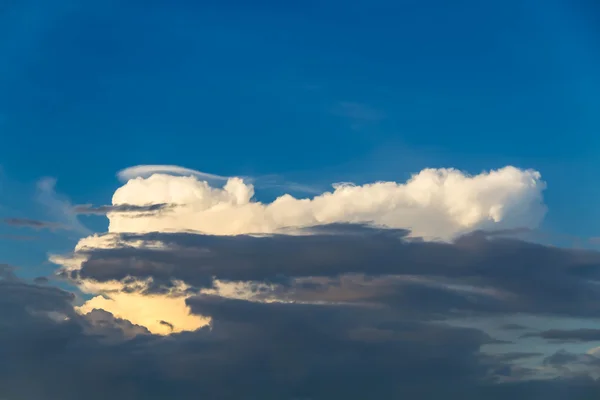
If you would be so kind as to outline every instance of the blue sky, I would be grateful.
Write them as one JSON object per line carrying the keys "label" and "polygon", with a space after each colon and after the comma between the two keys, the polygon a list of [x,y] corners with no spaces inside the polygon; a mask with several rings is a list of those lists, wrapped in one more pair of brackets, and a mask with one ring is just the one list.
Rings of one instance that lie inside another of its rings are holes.
{"label": "blue sky", "polygon": [[401,179],[423,167],[451,166],[475,172],[508,164],[540,170],[549,184],[546,199],[551,211],[546,222],[549,227],[583,235],[595,235],[598,192],[596,188],[600,89],[597,20],[597,5],[590,1],[516,1],[490,2],[466,1],[451,5],[438,1],[303,2],[301,6],[277,2],[152,2],[152,7],[137,1],[103,2],[63,1],[56,3],[28,0],[10,6],[10,12],[3,14],[0,69],[1,159],[6,175],[17,181],[34,181],[42,175],[58,176],[60,188],[78,202],[107,202],[106,193],[115,188],[114,172],[135,164],[176,164],[225,175],[281,174],[309,183],[328,183],[339,180]]}
{"label": "blue sky", "polygon": [[[323,192],[336,182],[403,181],[425,168],[456,168],[474,175],[509,165],[539,171],[548,186],[543,195],[548,212],[539,229],[566,245],[600,236],[600,185],[596,184],[600,169],[600,3],[593,0],[463,0],[451,2],[440,0],[308,0],[302,1],[70,0],[18,0],[0,4],[0,217],[66,222],[71,229],[37,230],[6,224],[0,226],[0,261],[19,266],[18,275],[28,278],[52,273],[56,267],[48,262],[48,254],[69,253],[80,238],[107,231],[106,217],[64,215],[65,207],[81,204],[108,205],[115,190],[124,185],[115,174],[134,165],[176,165],[219,175],[255,177],[259,182],[276,181],[283,186],[257,184],[257,199],[267,202],[286,192],[300,197],[315,195],[298,189],[290,181]],[[503,339],[514,341],[510,351],[521,351],[532,342],[545,357],[557,348],[536,337],[520,341],[521,332],[494,330]],[[541,330],[578,327],[580,315],[560,315],[560,320],[544,314],[531,320]],[[35,186],[45,177],[56,178],[56,187],[43,193]],[[471,328],[489,327],[496,314],[487,319],[461,321]],[[569,346],[570,351],[586,352],[589,342]],[[580,324],[591,329],[600,327],[596,318]],[[514,321],[525,322],[529,316],[517,313]],[[12,241],[8,235],[28,236]]]}

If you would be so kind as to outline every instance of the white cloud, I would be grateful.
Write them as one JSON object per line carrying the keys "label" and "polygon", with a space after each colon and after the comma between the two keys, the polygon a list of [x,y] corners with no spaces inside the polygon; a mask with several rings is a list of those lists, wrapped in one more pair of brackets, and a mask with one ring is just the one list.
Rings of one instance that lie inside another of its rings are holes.
{"label": "white cloud", "polygon": [[501,169],[472,176],[453,169],[426,169],[415,175],[407,183],[379,182],[358,186],[347,184],[334,185],[334,190],[314,197],[301,199],[286,194],[267,204],[253,200],[254,187],[239,178],[229,178],[223,188],[215,188],[193,176],[174,176],[163,174],[155,174],[147,178],[131,179],[116,191],[112,200],[113,205],[123,204],[144,205],[155,203],[171,203],[180,205],[171,212],[134,218],[114,213],[108,215],[110,232],[193,231],[222,235],[257,233],[271,233],[286,229],[340,222],[370,222],[391,227],[411,229],[414,235],[447,239],[466,231],[481,228],[537,227],[546,212],[542,196],[545,185],[537,171],[506,167]]}
{"label": "white cloud", "polygon": [[[52,256],[51,261],[71,270],[80,269],[85,256],[77,252],[85,248],[108,248],[121,246],[119,233],[129,232],[138,233],[154,232],[195,231],[218,235],[287,232],[296,228],[342,222],[369,222],[390,227],[411,229],[414,234],[429,239],[435,238],[448,239],[472,229],[486,229],[535,228],[541,221],[546,211],[542,195],[545,185],[538,172],[508,167],[472,176],[453,169],[426,169],[411,177],[406,183],[380,182],[365,185],[339,184],[331,191],[309,198],[300,199],[286,194],[269,203],[262,203],[254,199],[254,187],[240,178],[228,178],[223,187],[212,187],[195,172],[183,177],[154,172],[148,177],[137,176],[158,170],[145,166],[119,175],[123,178],[132,177],[113,194],[112,204],[144,205],[161,203],[178,204],[170,212],[130,218],[120,213],[109,213],[109,234],[88,236],[80,241],[73,256],[67,257]],[[174,326],[174,331],[193,330],[207,323],[207,319],[190,315],[182,289],[167,295],[146,296],[130,287],[126,292],[120,282],[101,283],[83,280],[80,287],[82,291],[98,295],[78,309],[84,313],[100,308],[142,326],[157,334],[170,334],[171,327],[159,321],[165,321]],[[220,284],[217,289],[222,295],[243,296],[244,284]],[[163,244],[139,242],[133,246],[159,246]],[[179,174],[186,169],[174,167],[168,172]]]}
{"label": "white cloud", "polygon": [[183,167],[172,165],[139,165],[124,169],[118,172],[117,175],[120,180],[124,182],[139,177],[146,178],[154,174],[165,174],[189,176],[193,176],[199,179],[212,180],[227,180],[228,177],[207,173]]}

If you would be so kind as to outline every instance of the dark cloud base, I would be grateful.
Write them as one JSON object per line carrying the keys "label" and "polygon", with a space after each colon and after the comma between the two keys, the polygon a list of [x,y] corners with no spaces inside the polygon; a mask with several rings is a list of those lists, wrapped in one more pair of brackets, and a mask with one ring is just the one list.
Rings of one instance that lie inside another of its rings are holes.
{"label": "dark cloud base", "polygon": [[380,399],[419,398],[579,400],[597,398],[600,384],[592,377],[599,367],[594,356],[559,353],[545,359],[546,379],[522,361],[537,355],[532,352],[489,354],[481,350],[484,345],[502,346],[493,336],[481,330],[454,326],[451,321],[458,314],[504,316],[523,311],[542,314],[597,316],[598,298],[592,282],[597,275],[599,254],[549,247],[476,233],[449,244],[405,240],[403,232],[339,226],[314,236],[220,237],[197,235],[124,235],[121,240],[161,240],[169,246],[160,253],[128,248],[88,251],[90,258],[76,279],[110,280],[155,277],[157,291],[177,278],[204,288],[211,285],[213,278],[274,283],[274,293],[281,301],[269,303],[258,301],[265,293],[258,293],[252,301],[209,295],[194,296],[186,300],[193,313],[213,318],[210,327],[160,338],[139,327],[99,309],[83,317],[73,312],[74,295],[57,288],[26,283],[15,277],[10,266],[0,268],[0,398],[23,400],[185,399]]}

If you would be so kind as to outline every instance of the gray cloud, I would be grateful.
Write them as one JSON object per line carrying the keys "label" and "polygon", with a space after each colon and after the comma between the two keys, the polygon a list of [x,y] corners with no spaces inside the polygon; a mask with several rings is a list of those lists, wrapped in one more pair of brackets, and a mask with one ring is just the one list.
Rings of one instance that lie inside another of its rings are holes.
{"label": "gray cloud", "polygon": [[[561,379],[545,379],[526,362],[540,354],[509,351],[484,352],[483,346],[504,346],[489,334],[478,329],[455,326],[452,321],[457,315],[490,316],[524,311],[587,316],[596,316],[594,291],[588,291],[584,299],[571,292],[585,290],[596,274],[598,254],[550,247],[476,233],[449,243],[430,243],[408,240],[405,231],[390,231],[354,226],[334,225],[308,236],[221,237],[189,234],[120,235],[125,247],[109,250],[85,250],[90,259],[83,267],[80,278],[104,280],[154,277],[157,290],[169,286],[174,278],[202,286],[211,286],[213,278],[276,283],[274,293],[260,293],[250,300],[225,298],[217,295],[199,295],[186,299],[192,313],[212,318],[209,327],[159,338],[141,327],[98,309],[83,317],[74,312],[74,295],[55,287],[24,283],[15,276],[10,265],[0,268],[6,278],[0,280],[0,381],[0,396],[25,400],[126,398],[134,400],[215,398],[222,399],[364,399],[417,398],[425,400],[443,398],[504,400],[508,399],[585,400],[598,393],[600,383],[590,377],[593,357],[556,355],[546,358],[543,367]],[[167,248],[158,252],[127,246],[130,240],[161,240]],[[273,302],[260,301],[262,296],[274,295],[280,300]],[[586,369],[581,374],[573,366],[582,364]]]}
{"label": "gray cloud", "polygon": [[581,329],[566,330],[554,329],[539,332],[524,334],[523,337],[538,337],[550,340],[559,341],[578,341],[582,342],[593,341],[600,341],[600,329],[579,328]]}
{"label": "gray cloud", "polygon": [[44,285],[48,283],[49,283],[49,279],[46,277],[40,276],[42,277],[38,277],[34,278],[34,283],[40,285]]}
{"label": "gray cloud", "polygon": [[4,218],[4,223],[12,226],[30,228],[39,230],[42,229],[48,229],[53,231],[57,230],[66,229],[70,228],[60,223],[24,218]]}
{"label": "gray cloud", "polygon": [[162,325],[169,327],[172,332],[174,329],[174,325],[166,321],[161,320],[159,323]]}
{"label": "gray cloud", "polygon": [[[193,311],[211,316],[213,320],[211,327],[163,338],[150,335],[142,329],[98,309],[83,318],[72,312],[72,296],[58,289],[44,288],[19,282],[10,289],[0,280],[0,304],[6,312],[0,313],[0,353],[0,394],[7,398],[47,400],[58,398],[65,400],[118,398],[156,400],[169,396],[182,400],[202,398],[237,399],[329,399],[337,397],[349,399],[415,397],[427,400],[454,395],[467,400],[521,398],[556,400],[567,398],[578,400],[586,399],[600,388],[596,381],[579,378],[545,381],[498,382],[496,377],[514,375],[513,361],[534,355],[508,353],[503,357],[487,356],[479,348],[494,340],[479,330],[413,320],[397,319],[392,309],[367,307],[282,303],[260,303],[209,296],[198,296],[188,301]],[[49,316],[52,311],[70,316],[69,320]]]}
{"label": "gray cloud", "polygon": [[385,230],[356,225],[332,225],[313,229],[311,235],[233,236],[215,236],[192,234],[122,234],[119,239],[126,244],[133,241],[161,241],[166,248],[135,248],[127,245],[116,248],[83,250],[88,259],[73,279],[90,279],[100,281],[153,278],[153,291],[167,290],[178,279],[196,288],[211,287],[215,278],[224,281],[254,281],[272,283],[279,286],[285,298],[298,301],[358,301],[394,305],[415,302],[420,306],[409,311],[444,315],[451,311],[490,313],[546,313],[569,316],[596,317],[600,315],[600,287],[595,283],[600,276],[600,252],[558,248],[477,232],[461,237],[453,243],[426,242],[408,239],[404,230]]}
{"label": "gray cloud", "polygon": [[73,207],[73,211],[77,214],[88,215],[104,215],[108,213],[130,213],[136,215],[136,214],[146,216],[149,214],[153,214],[158,213],[172,209],[176,205],[170,204],[162,203],[160,204],[138,205],[127,204],[95,206],[89,204],[83,205],[77,205]]}

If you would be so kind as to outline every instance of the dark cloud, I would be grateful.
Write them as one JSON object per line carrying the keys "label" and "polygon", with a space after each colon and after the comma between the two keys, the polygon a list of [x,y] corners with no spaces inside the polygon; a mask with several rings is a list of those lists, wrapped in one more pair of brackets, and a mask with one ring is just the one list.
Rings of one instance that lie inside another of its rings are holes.
{"label": "dark cloud", "polygon": [[174,326],[174,325],[166,321],[162,320],[158,322],[160,323],[160,324],[168,327],[172,331],[173,331],[175,327]]}
{"label": "dark cloud", "polygon": [[[350,306],[260,303],[209,296],[198,296],[188,301],[193,310],[212,317],[211,327],[163,338],[150,335],[141,328],[96,309],[84,318],[72,313],[72,297],[60,290],[19,283],[10,293],[0,286],[0,305],[12,304],[21,314],[0,313],[0,353],[0,396],[28,400],[122,399],[139,400],[216,398],[221,399],[327,399],[404,398],[436,399],[444,396],[468,400],[517,398],[553,400],[568,399],[583,400],[600,389],[595,380],[576,378],[557,381],[500,383],[497,378],[513,375],[511,362],[533,354],[509,354],[502,358],[485,355],[479,349],[494,339],[475,329],[453,327],[445,324],[396,319],[393,310]],[[50,315],[51,311],[70,316],[69,320]]]}
{"label": "dark cloud", "polygon": [[4,280],[5,281],[13,281],[17,279],[17,278],[14,272],[15,267],[11,265],[2,263],[0,263],[0,279]]}
{"label": "dark cloud", "polygon": [[[153,292],[166,289],[175,278],[199,287],[211,286],[213,280],[252,281],[257,289],[249,300],[227,298],[216,295],[197,295],[186,300],[192,313],[211,318],[209,327],[159,338],[143,328],[98,309],[83,317],[74,312],[75,297],[62,289],[25,283],[15,276],[10,266],[0,267],[0,310],[0,397],[26,400],[125,399],[242,399],[255,400],[330,399],[460,398],[466,400],[490,399],[579,400],[594,398],[600,390],[600,383],[592,378],[593,356],[560,354],[547,357],[542,365],[548,376],[530,364],[540,353],[502,351],[503,344],[482,330],[457,326],[456,316],[492,316],[522,312],[596,316],[598,298],[593,290],[598,254],[555,248],[478,233],[466,236],[453,243],[433,243],[407,239],[407,231],[390,231],[354,226],[331,226],[313,230],[310,236],[219,237],[193,234],[117,235],[121,248],[83,251],[89,257],[77,279],[119,280],[132,286],[138,278],[154,278]],[[132,240],[163,241],[163,250],[131,247]],[[273,283],[273,290],[257,290],[264,283]],[[493,353],[484,350],[491,345],[496,349]],[[158,322],[173,327],[171,321]]]}
{"label": "dark cloud", "polygon": [[529,352],[511,352],[507,353],[503,353],[495,356],[496,359],[501,360],[505,362],[509,362],[523,359],[541,356],[543,356],[543,353]]}
{"label": "dark cloud", "polygon": [[49,281],[50,280],[46,277],[37,277],[35,278],[34,279],[34,283],[40,285],[44,285],[48,283]]}
{"label": "dark cloud", "polygon": [[146,328],[133,324],[125,319],[116,318],[110,313],[103,310],[95,309],[84,316],[86,322],[85,326],[89,329],[89,333],[106,339],[119,341],[125,338],[133,338],[139,335],[150,335],[150,332]]}
{"label": "dark cloud", "polygon": [[581,377],[591,379],[600,375],[600,358],[595,355],[584,353],[573,353],[563,349],[544,359],[544,364],[546,367],[553,368],[559,374],[562,376],[573,376],[581,378]]}
{"label": "dark cloud", "polygon": [[[451,311],[490,313],[548,313],[558,315],[593,317],[600,316],[600,286],[595,283],[600,277],[600,253],[549,246],[477,232],[462,237],[451,243],[425,242],[407,238],[408,231],[378,229],[355,225],[332,225],[311,229],[311,235],[231,236],[215,236],[186,233],[169,234],[161,233],[119,235],[122,246],[109,249],[89,249],[81,251],[88,257],[76,279],[89,279],[101,281],[153,278],[153,285],[149,291],[165,291],[176,279],[198,288],[212,286],[214,278],[224,281],[253,281],[280,285],[289,300],[310,300],[375,302],[400,307],[404,304],[419,304],[412,311],[443,315]],[[127,244],[139,241],[161,241],[165,248],[137,248]]]}
{"label": "dark cloud", "polygon": [[579,328],[581,329],[566,330],[554,329],[539,332],[524,334],[523,337],[537,337],[557,341],[578,341],[582,342],[593,341],[600,341],[600,329]]}
{"label": "dark cloud", "polygon": [[132,216],[144,216],[151,215],[170,210],[176,206],[174,204],[160,203],[161,204],[138,205],[127,204],[111,205],[106,205],[94,207],[95,206],[89,204],[83,205],[78,205],[72,208],[76,214],[91,215],[104,215],[108,213],[119,213],[132,214]]}
{"label": "dark cloud", "polygon": [[17,227],[23,227],[35,229],[39,230],[42,229],[48,229],[53,231],[63,229],[68,229],[70,228],[60,223],[45,221],[23,218],[7,218],[3,220],[6,224]]}

